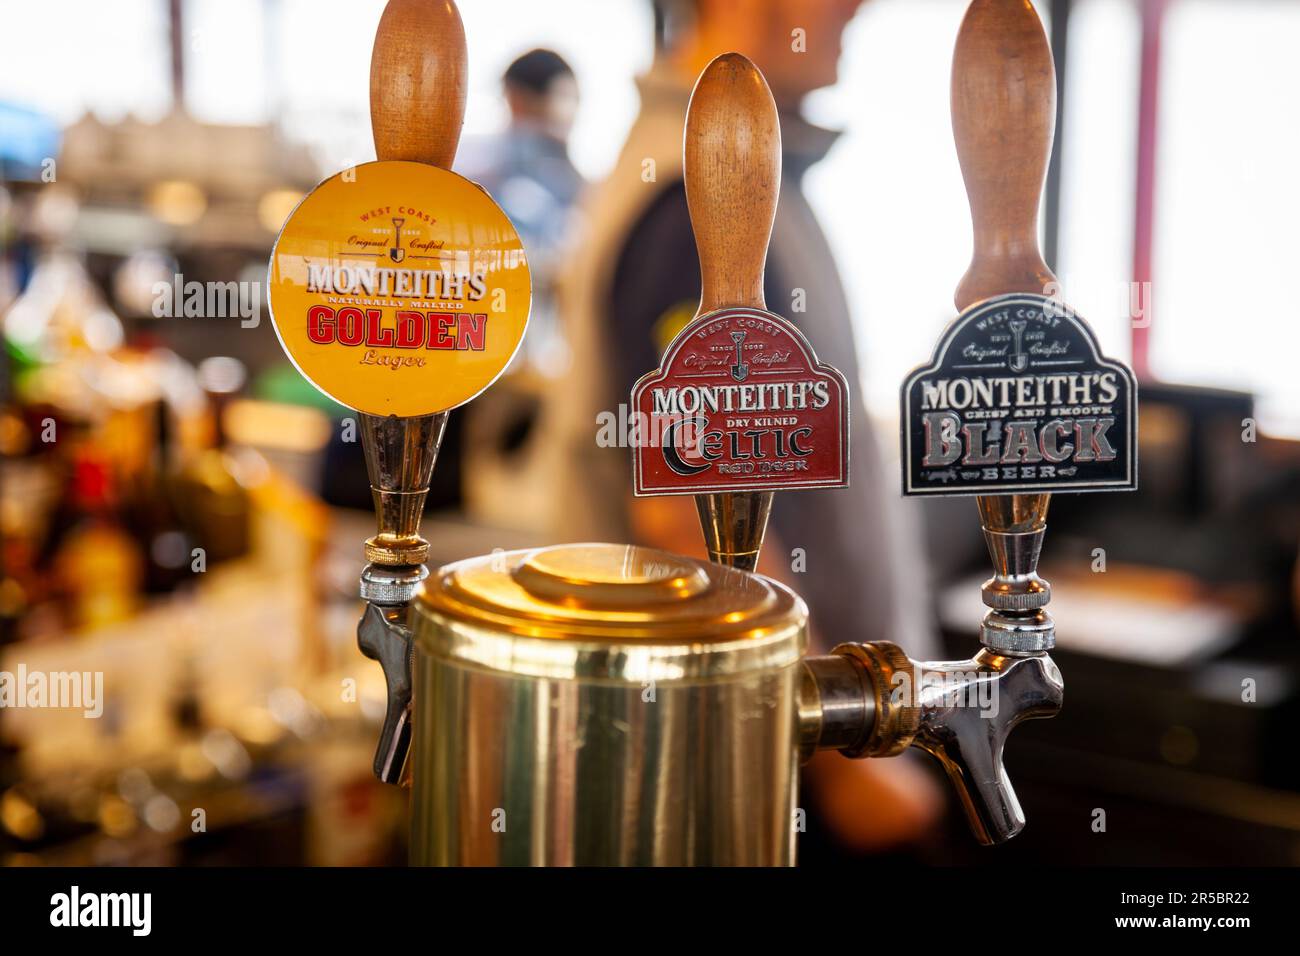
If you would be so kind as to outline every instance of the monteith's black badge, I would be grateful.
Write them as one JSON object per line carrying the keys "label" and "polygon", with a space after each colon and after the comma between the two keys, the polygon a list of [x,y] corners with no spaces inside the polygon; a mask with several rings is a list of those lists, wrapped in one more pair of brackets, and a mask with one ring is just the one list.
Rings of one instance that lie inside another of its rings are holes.
{"label": "monteith's black badge", "polygon": [[1037,295],[1013,294],[979,302],[952,323],[939,342],[930,363],[909,375],[902,389],[902,459],[904,495],[1006,494],[1028,492],[1133,490],[1137,484],[1137,387],[1132,373],[1123,363],[1102,356],[1090,327],[1056,300]]}

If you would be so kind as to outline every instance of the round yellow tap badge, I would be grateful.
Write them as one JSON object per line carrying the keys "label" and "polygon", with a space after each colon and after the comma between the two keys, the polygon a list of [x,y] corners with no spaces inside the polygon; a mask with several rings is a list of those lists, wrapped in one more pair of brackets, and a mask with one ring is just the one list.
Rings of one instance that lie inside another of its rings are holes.
{"label": "round yellow tap badge", "polygon": [[430,414],[459,406],[484,390],[504,371],[522,340],[530,309],[531,281],[524,250],[512,223],[482,188],[452,172],[416,162],[386,161],[366,163],[326,179],[303,200],[288,219],[271,254],[269,300],[272,319],[283,349],[303,375],[330,398],[364,413],[405,417]]}

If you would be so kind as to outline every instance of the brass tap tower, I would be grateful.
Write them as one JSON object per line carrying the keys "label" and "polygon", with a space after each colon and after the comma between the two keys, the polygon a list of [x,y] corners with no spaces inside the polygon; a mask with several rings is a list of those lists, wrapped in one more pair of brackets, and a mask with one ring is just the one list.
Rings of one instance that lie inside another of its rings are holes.
{"label": "brass tap tower", "polygon": [[[790,321],[765,311],[763,274],[780,184],[780,128],[763,74],[739,53],[717,57],[700,76],[685,119],[685,180],[704,282],[699,311],[632,393],[632,404],[665,442],[633,449],[635,493],[694,495],[711,563],[621,544],[576,544],[462,560],[429,574],[419,520],[450,403],[405,416],[364,413],[362,433],[380,528],[366,544],[360,647],[384,666],[390,701],[374,769],[383,781],[412,781],[412,860],[426,864],[649,865],[794,863],[799,762],[821,748],[855,757],[890,757],[915,745],[942,762],[980,842],[1002,843],[1023,828],[1025,819],[1001,760],[1008,733],[1022,720],[1054,715],[1063,703],[1046,582],[1037,575],[1050,491],[1134,487],[1135,387],[1127,370],[1101,355],[1090,330],[1043,295],[1053,281],[1036,245],[1038,203],[1053,135],[1055,84],[1051,53],[1033,7],[1022,0],[974,0],[960,29],[952,71],[953,124],[974,223],[974,259],[956,295],[961,314],[903,389],[904,492],[975,494],[995,574],[985,583],[979,652],[964,662],[917,662],[890,642],[841,643],[830,655],[806,658],[808,608],[790,589],[754,573],[774,495],[780,489],[841,487],[847,483],[849,385]],[[390,0],[376,37],[371,74],[372,121],[379,158],[447,167],[454,155],[464,107],[465,38],[452,0]],[[986,359],[951,396],[946,363],[974,335]],[[960,416],[976,393],[1001,403],[996,429]],[[734,411],[764,413],[761,425],[726,422]],[[493,375],[464,390],[462,401],[486,387]],[[446,197],[431,192],[417,201],[434,207]],[[1066,409],[1077,394],[1093,412]],[[493,246],[492,262],[514,261]]]}

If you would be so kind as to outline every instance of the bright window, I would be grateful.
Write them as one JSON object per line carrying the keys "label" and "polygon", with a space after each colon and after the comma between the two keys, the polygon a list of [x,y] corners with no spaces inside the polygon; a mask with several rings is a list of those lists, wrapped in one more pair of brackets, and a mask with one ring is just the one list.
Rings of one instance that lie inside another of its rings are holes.
{"label": "bright window", "polygon": [[1132,357],[1130,285],[1133,273],[1138,94],[1140,74],[1141,22],[1133,0],[1079,0],[1072,10],[1066,64],[1067,111],[1061,136],[1062,174],[1058,273],[1065,299],[1095,330],[1107,354],[1126,361]]}
{"label": "bright window", "polygon": [[827,159],[812,170],[805,187],[831,241],[857,328],[865,398],[873,414],[896,417],[900,384],[911,369],[926,360],[944,327],[956,314],[952,297],[971,255],[971,227],[966,197],[953,142],[949,100],[952,49],[966,5],[965,0],[874,0],[853,20],[845,39],[838,86],[809,98],[809,119],[846,131]]}
{"label": "bright window", "polygon": [[1300,302],[1292,289],[1300,258],[1300,116],[1296,99],[1300,84],[1300,4],[1249,0],[1180,0],[1170,6],[1164,36],[1153,286],[1152,365],[1160,379],[1255,391],[1262,429],[1300,436],[1300,376],[1296,371],[1296,353],[1300,345]]}

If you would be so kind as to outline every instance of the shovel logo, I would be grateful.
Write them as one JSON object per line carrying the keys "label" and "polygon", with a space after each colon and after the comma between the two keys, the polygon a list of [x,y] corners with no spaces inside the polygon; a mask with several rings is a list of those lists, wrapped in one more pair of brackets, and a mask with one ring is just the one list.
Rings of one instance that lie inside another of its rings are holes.
{"label": "shovel logo", "polygon": [[394,217],[392,220],[395,230],[394,245],[388,249],[389,258],[394,263],[400,263],[406,258],[406,252],[401,246],[401,229],[406,220],[401,217]]}
{"label": "shovel logo", "polygon": [[311,383],[340,404],[369,415],[425,416],[463,404],[488,387],[508,366],[524,335],[531,298],[531,281],[523,246],[508,218],[480,187],[447,170],[408,161],[382,161],[356,166],[355,176],[334,175],[317,186],[290,216],[272,252],[268,290],[274,328],[288,356]]}
{"label": "shovel logo", "polygon": [[1023,335],[1028,325],[1027,321],[1023,319],[1013,319],[1008,322],[1008,326],[1014,337],[1013,351],[1010,357],[1008,365],[1012,372],[1024,372],[1029,366],[1029,357],[1024,350]]}
{"label": "shovel logo", "polygon": [[848,384],[841,372],[818,361],[811,345],[798,328],[778,315],[751,308],[728,308],[701,315],[683,328],[665,351],[661,368],[640,378],[632,392],[632,408],[638,424],[633,446],[634,493],[639,496],[847,486],[849,449]]}
{"label": "shovel logo", "polygon": [[735,331],[729,334],[735,348],[735,361],[730,370],[732,378],[737,382],[743,382],[749,377],[749,364],[743,361],[742,347],[746,337],[746,331]]}

